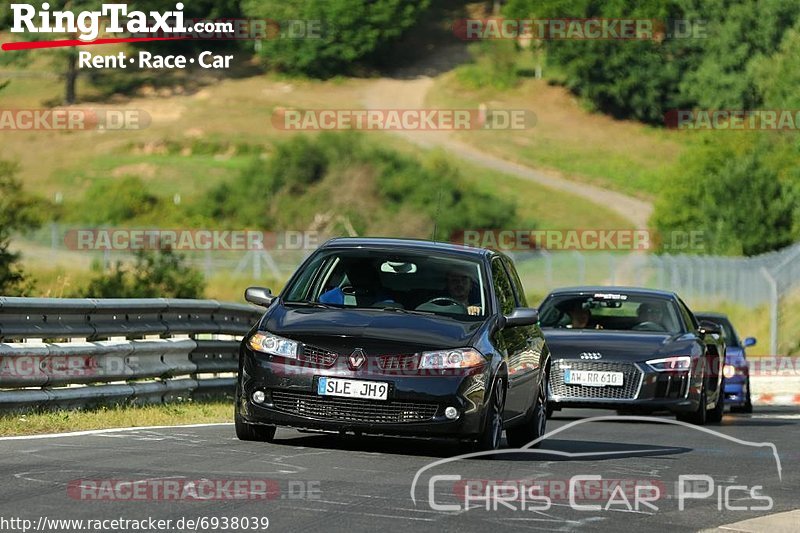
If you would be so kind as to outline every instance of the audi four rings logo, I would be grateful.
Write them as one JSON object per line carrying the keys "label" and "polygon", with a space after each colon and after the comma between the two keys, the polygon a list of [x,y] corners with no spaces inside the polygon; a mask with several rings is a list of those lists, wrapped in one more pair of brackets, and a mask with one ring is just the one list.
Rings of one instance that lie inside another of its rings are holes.
{"label": "audi four rings logo", "polygon": [[580,354],[580,358],[586,360],[596,360],[602,358],[602,354],[598,352],[584,352]]}

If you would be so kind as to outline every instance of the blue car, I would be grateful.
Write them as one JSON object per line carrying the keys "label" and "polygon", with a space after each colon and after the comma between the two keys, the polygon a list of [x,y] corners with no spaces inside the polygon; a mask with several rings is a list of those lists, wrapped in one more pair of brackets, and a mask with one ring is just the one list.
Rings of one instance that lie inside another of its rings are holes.
{"label": "blue car", "polygon": [[751,399],[751,394],[748,365],[746,355],[745,348],[756,345],[757,340],[753,337],[748,337],[743,340],[740,339],[726,314],[704,312],[696,314],[697,319],[716,323],[721,326],[726,344],[726,358],[723,373],[725,380],[724,390],[725,398],[725,404],[731,407],[731,413],[752,413],[753,409]]}

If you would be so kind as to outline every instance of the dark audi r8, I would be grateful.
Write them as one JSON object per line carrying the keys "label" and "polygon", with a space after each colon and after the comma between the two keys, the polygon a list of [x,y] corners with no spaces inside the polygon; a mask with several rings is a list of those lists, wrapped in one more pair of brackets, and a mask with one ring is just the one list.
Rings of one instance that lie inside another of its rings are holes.
{"label": "dark audi r8", "polygon": [[549,408],[582,407],[612,408],[625,413],[651,413],[655,411],[669,411],[675,413],[678,419],[697,424],[721,421],[724,402],[723,370],[725,347],[719,326],[709,322],[699,322],[686,305],[675,293],[648,289],[613,287],[578,287],[555,290],[543,301],[539,310],[552,361],[549,383]]}
{"label": "dark audi r8", "polygon": [[245,299],[267,307],[265,315],[242,341],[234,423],[239,439],[272,441],[278,426],[357,433],[456,438],[484,450],[497,449],[504,429],[510,445],[519,447],[544,434],[546,419],[546,385],[549,355],[535,309],[529,308],[513,263],[504,255],[488,250],[423,241],[392,239],[342,239],[326,242],[303,263],[277,298],[266,289],[249,288]]}

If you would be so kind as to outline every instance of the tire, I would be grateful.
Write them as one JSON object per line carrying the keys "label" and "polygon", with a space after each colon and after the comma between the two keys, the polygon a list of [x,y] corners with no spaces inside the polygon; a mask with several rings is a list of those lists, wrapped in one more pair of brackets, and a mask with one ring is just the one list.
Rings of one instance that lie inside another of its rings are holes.
{"label": "tire", "polygon": [[731,407],[731,413],[740,413],[751,414],[753,411],[753,407],[751,397],[749,376],[747,382],[747,392],[746,399],[744,404],[740,406],[735,406]]}
{"label": "tire", "polygon": [[707,422],[713,423],[717,423],[721,422],[723,417],[724,411],[724,378],[719,386],[718,397],[717,401],[713,410],[707,412]]}
{"label": "tire", "polygon": [[[546,375],[544,380],[540,385],[537,397],[525,421],[522,425],[515,427],[506,430],[506,438],[509,446],[515,448],[521,448],[546,433],[546,422],[548,417],[547,384],[548,375]],[[542,442],[538,442],[531,448],[538,448]]]}
{"label": "tire", "polygon": [[677,420],[696,425],[705,425],[707,422],[707,400],[706,391],[704,385],[700,399],[700,404],[697,411],[689,413],[681,413],[676,416]]}
{"label": "tire", "polygon": [[492,390],[492,395],[489,404],[484,427],[481,433],[473,445],[473,451],[489,451],[499,449],[503,431],[503,415],[505,400],[505,391],[502,378],[498,378]]}
{"label": "tire", "polygon": [[273,442],[276,432],[276,426],[268,425],[256,425],[247,423],[243,421],[238,413],[234,415],[236,436],[239,440],[246,441],[269,442]]}

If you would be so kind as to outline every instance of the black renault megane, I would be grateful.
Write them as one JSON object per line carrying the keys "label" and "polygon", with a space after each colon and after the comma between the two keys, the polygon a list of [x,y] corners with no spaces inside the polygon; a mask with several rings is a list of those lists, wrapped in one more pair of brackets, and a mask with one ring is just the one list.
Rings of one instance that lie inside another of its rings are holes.
{"label": "black renault megane", "polygon": [[246,290],[246,300],[267,307],[266,313],[242,341],[235,409],[236,435],[243,440],[272,441],[279,426],[347,433],[456,438],[480,450],[498,449],[504,429],[510,446],[522,446],[544,434],[547,408],[546,387],[549,355],[535,309],[527,307],[525,294],[511,259],[500,253],[476,248],[416,240],[346,238],[330,240],[313,253],[297,270],[278,297],[266,289],[253,287]]}

